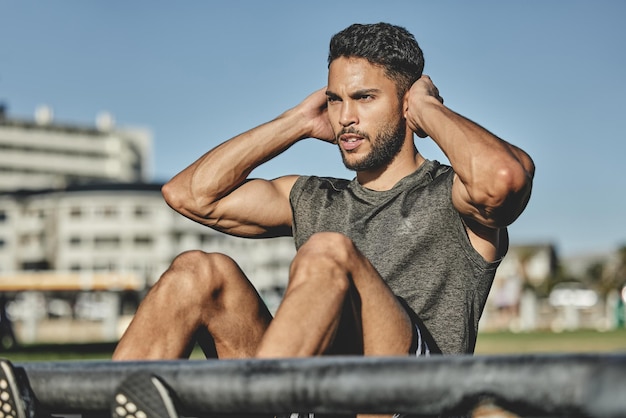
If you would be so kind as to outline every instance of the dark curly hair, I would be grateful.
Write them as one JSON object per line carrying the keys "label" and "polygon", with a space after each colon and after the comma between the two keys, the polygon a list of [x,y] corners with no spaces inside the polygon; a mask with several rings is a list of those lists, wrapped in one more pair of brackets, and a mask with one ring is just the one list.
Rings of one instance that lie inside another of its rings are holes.
{"label": "dark curly hair", "polygon": [[417,79],[421,77],[424,65],[424,59],[422,51],[413,35],[402,27],[381,22],[374,24],[354,24],[331,37],[328,59],[328,66],[336,59],[340,57],[350,57],[365,58],[371,63],[382,67],[388,77],[396,83],[400,98],[406,92]]}

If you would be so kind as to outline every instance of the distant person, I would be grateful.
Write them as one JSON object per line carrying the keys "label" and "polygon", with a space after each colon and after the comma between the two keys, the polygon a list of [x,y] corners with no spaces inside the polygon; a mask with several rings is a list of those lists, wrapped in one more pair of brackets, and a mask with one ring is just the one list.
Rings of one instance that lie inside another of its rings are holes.
{"label": "distant person", "polygon": [[[423,54],[414,37],[403,28],[384,23],[365,25],[355,24],[336,34],[330,42],[328,84],[279,117],[233,138],[212,149],[162,187],[166,202],[181,214],[218,231],[237,236],[254,238],[294,236],[297,252],[290,269],[287,290],[274,318],[236,262],[224,254],[189,251],[178,256],[145,298],[114,353],[114,360],[171,359],[187,356],[199,333],[211,336],[200,343],[207,352],[214,351],[219,358],[264,358],[313,356],[327,353],[388,356],[474,353],[478,324],[497,268],[508,247],[507,227],[523,212],[531,193],[534,165],[528,154],[446,107],[430,76],[423,75]],[[251,171],[305,138],[314,138],[336,145],[347,168],[357,172],[353,180],[322,177],[289,175],[272,180],[248,178]],[[451,166],[425,159],[415,147],[414,136],[430,137],[446,155]]]}

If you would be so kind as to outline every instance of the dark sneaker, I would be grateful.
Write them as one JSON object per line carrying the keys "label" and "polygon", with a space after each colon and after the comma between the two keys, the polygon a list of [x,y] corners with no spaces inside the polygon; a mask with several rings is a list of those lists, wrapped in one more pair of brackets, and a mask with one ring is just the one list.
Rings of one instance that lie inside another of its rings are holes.
{"label": "dark sneaker", "polygon": [[18,383],[14,369],[9,360],[0,359],[0,416],[7,418],[28,418],[26,410],[26,405],[21,396],[22,391]]}
{"label": "dark sneaker", "polygon": [[173,397],[173,393],[159,377],[149,373],[143,372],[137,372],[130,375],[123,380],[115,391],[111,409],[111,416],[114,418],[179,418]]}

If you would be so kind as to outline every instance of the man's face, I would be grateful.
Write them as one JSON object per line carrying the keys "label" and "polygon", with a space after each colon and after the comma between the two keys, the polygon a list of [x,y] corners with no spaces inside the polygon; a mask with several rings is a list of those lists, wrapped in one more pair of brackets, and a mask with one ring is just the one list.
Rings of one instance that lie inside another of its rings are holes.
{"label": "man's face", "polygon": [[366,59],[341,57],[330,63],[327,92],[328,100],[328,113],[345,166],[349,169],[357,171],[377,170],[388,165],[400,151],[406,139],[406,126],[402,114],[402,104],[398,97],[395,83],[385,75],[383,68],[370,64]]}

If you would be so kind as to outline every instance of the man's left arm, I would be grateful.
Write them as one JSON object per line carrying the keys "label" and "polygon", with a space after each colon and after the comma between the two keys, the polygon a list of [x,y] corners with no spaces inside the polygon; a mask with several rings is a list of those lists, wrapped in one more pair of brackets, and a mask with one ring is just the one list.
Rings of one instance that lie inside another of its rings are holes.
{"label": "man's left arm", "polygon": [[438,91],[428,76],[422,76],[411,88],[404,103],[404,113],[410,128],[420,136],[430,136],[446,155],[456,174],[452,191],[453,204],[463,217],[469,218],[487,227],[496,229],[508,226],[522,213],[530,197],[535,167],[531,158],[521,149],[499,138],[479,125],[447,108],[443,103]]}

